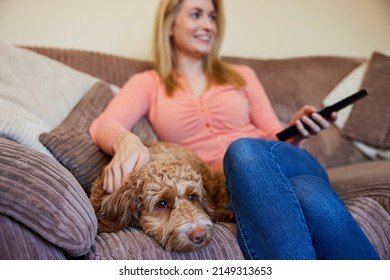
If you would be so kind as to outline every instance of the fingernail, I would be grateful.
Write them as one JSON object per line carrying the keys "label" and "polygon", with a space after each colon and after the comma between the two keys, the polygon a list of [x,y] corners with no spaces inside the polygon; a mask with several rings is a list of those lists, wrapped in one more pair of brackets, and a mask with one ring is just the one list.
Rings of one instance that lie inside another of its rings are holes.
{"label": "fingernail", "polygon": [[316,112],[312,114],[312,116],[313,118],[318,120],[319,119],[321,118],[321,115]]}

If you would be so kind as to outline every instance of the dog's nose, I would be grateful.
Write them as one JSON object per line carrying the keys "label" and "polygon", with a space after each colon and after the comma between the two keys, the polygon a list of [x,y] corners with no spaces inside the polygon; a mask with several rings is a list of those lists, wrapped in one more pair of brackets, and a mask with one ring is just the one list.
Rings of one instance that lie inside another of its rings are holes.
{"label": "dog's nose", "polygon": [[194,243],[199,245],[199,244],[203,243],[207,236],[207,233],[203,228],[197,227],[189,234],[189,239]]}

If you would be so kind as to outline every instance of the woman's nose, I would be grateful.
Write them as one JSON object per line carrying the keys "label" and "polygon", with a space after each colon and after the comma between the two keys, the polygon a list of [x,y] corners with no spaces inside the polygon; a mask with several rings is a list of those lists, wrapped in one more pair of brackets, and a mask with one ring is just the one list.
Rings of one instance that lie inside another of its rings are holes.
{"label": "woman's nose", "polygon": [[204,16],[202,19],[202,28],[206,29],[207,30],[211,30],[213,28],[215,24],[213,20],[208,16]]}

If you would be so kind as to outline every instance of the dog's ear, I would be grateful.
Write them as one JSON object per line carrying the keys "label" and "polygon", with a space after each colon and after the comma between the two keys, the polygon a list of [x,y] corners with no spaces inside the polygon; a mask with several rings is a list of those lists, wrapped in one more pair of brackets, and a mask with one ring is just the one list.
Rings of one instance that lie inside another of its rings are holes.
{"label": "dog's ear", "polygon": [[223,173],[215,172],[212,177],[208,178],[207,179],[206,183],[210,189],[207,191],[204,187],[203,192],[204,192],[203,197],[201,201],[201,205],[205,212],[210,216],[211,220],[215,223],[220,222],[224,222],[235,223],[235,216],[233,211],[226,209],[227,205],[229,201],[229,196],[226,190],[224,185],[225,181],[223,175]]}
{"label": "dog's ear", "polygon": [[211,205],[209,201],[209,198],[207,193],[203,187],[202,190],[202,194],[200,198],[199,197],[201,207],[202,207],[205,212],[209,215],[213,222],[214,222],[214,210]]}
{"label": "dog's ear", "polygon": [[137,184],[137,180],[131,180],[131,179],[111,195],[105,197],[102,201],[100,209],[96,214],[99,222],[99,232],[114,232],[122,229],[129,225],[136,227],[139,227],[139,222],[141,210],[141,197],[142,187]]}

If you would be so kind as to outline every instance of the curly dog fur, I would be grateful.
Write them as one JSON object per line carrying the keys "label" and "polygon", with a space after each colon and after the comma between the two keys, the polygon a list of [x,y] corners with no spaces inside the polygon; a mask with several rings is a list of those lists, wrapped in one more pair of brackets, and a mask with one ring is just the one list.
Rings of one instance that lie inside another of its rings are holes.
{"label": "curly dog fur", "polygon": [[97,215],[99,232],[115,232],[129,225],[142,229],[145,233],[153,238],[166,249],[182,252],[192,251],[208,244],[211,240],[213,229],[213,222],[224,221],[232,222],[234,218],[233,212],[225,210],[229,199],[224,184],[224,177],[222,171],[213,171],[195,154],[182,146],[160,142],[148,144],[151,158],[150,162],[140,169],[132,172],[129,180],[117,191],[110,195],[105,194],[102,188],[103,180],[103,175],[96,179],[92,186],[90,199]]}

